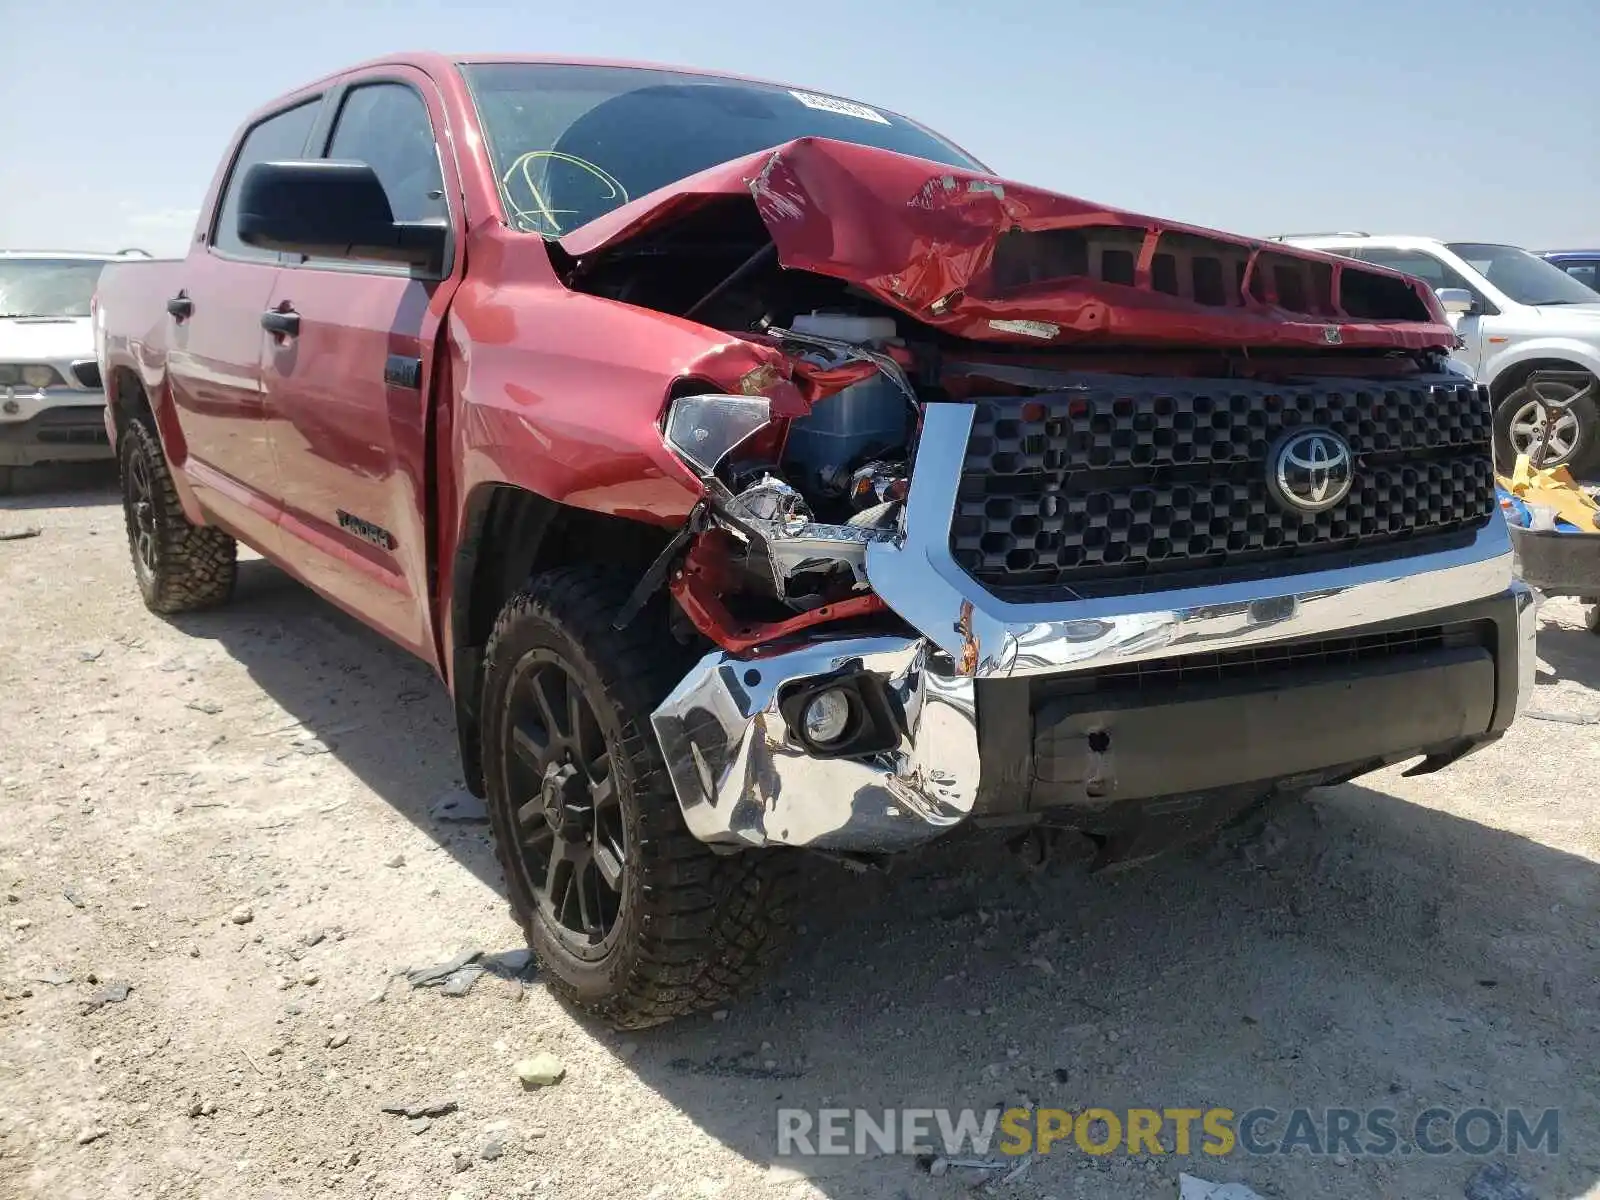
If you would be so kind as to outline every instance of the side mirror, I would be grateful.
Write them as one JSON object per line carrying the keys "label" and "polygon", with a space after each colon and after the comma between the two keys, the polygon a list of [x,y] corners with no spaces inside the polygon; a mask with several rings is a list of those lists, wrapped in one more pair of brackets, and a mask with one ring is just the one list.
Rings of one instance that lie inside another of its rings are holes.
{"label": "side mirror", "polygon": [[247,171],[241,185],[236,229],[242,243],[262,249],[330,258],[396,263],[438,272],[442,269],[449,228],[443,221],[395,222],[386,192],[372,167],[366,163],[326,160],[254,163]]}
{"label": "side mirror", "polygon": [[1476,309],[1476,302],[1472,293],[1464,288],[1445,287],[1436,289],[1436,294],[1446,313],[1453,315],[1468,315]]}

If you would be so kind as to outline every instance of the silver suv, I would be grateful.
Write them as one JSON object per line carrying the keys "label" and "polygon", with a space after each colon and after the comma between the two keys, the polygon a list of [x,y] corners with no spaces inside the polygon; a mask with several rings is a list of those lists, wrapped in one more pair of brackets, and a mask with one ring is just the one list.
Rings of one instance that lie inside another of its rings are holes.
{"label": "silver suv", "polygon": [[47,462],[76,462],[113,457],[104,421],[106,407],[98,364],[90,304],[104,264],[132,257],[149,258],[143,251],[124,251],[117,254],[0,250],[0,496],[10,492],[17,469]]}
{"label": "silver suv", "polygon": [[[1428,237],[1345,234],[1283,237],[1278,240],[1396,269],[1422,279],[1437,291],[1462,341],[1454,356],[1489,386],[1495,409],[1496,454],[1504,469],[1538,437],[1543,415],[1529,378],[1536,370],[1566,371],[1565,381],[1542,381],[1539,395],[1562,400],[1585,387],[1578,371],[1600,378],[1600,295],[1538,256],[1516,247],[1486,243],[1444,242]],[[1545,464],[1566,464],[1578,475],[1600,475],[1600,413],[1591,399],[1581,397],[1556,423]]]}

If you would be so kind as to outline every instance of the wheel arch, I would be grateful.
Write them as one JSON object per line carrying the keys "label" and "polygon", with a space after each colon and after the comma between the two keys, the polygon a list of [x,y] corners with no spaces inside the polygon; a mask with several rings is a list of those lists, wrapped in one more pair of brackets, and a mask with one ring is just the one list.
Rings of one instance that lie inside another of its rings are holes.
{"label": "wheel arch", "polygon": [[207,523],[186,474],[180,467],[187,456],[186,444],[172,405],[151,396],[149,386],[133,366],[118,363],[104,382],[108,408],[111,418],[109,431],[115,439],[114,450],[120,456],[120,444],[129,423],[136,418],[145,418],[150,425],[172,476],[173,484],[186,518],[196,525]]}
{"label": "wheel arch", "polygon": [[1541,370],[1583,370],[1600,379],[1600,357],[1590,348],[1587,353],[1571,352],[1559,346],[1531,347],[1510,361],[1501,360],[1486,381],[1490,389],[1493,404],[1497,407],[1513,392],[1520,388],[1534,372]]}
{"label": "wheel arch", "polygon": [[139,415],[148,415],[154,422],[154,413],[144,387],[132,367],[125,365],[115,366],[106,382],[106,394],[118,442],[130,419]]}
{"label": "wheel arch", "polygon": [[484,483],[467,496],[450,571],[449,635],[451,688],[465,784],[474,795],[483,796],[485,789],[480,744],[480,700],[485,647],[504,603],[538,574],[558,567],[600,558],[620,570],[641,574],[673,534],[668,529],[558,502],[510,483]]}
{"label": "wheel arch", "polygon": [[1520,358],[1515,362],[1502,367],[1490,382],[1490,396],[1497,408],[1536,371],[1587,371],[1591,374],[1598,374],[1595,370],[1600,363],[1586,362],[1577,357],[1561,357],[1557,355],[1544,355],[1544,357]]}

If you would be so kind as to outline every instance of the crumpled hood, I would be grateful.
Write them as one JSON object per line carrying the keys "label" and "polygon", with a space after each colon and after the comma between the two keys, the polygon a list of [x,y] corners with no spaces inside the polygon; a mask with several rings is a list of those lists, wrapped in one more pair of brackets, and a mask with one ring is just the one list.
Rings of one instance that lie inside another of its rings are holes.
{"label": "crumpled hood", "polygon": [[1437,298],[1421,281],[1349,259],[1169,222],[892,152],[808,137],[722,164],[623,205],[559,239],[564,250],[578,259],[602,253],[722,196],[750,194],[785,266],[847,281],[930,326],[961,337],[1042,347],[1085,343],[1450,348],[1455,338]]}
{"label": "crumpled hood", "polygon": [[76,359],[91,359],[96,356],[91,318],[0,318],[0,362],[10,363],[53,362]]}

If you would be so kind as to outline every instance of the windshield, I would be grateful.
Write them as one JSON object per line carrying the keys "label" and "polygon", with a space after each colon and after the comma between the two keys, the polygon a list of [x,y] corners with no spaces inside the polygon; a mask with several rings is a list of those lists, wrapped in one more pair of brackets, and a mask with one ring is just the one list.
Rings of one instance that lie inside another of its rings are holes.
{"label": "windshield", "polygon": [[1488,244],[1452,243],[1447,247],[1469,264],[1509,298],[1521,304],[1534,305],[1589,304],[1596,301],[1595,293],[1547,261],[1519,248]]}
{"label": "windshield", "polygon": [[90,315],[90,301],[105,262],[97,259],[0,259],[0,317],[86,317]]}
{"label": "windshield", "polygon": [[641,68],[495,63],[463,66],[477,105],[508,216],[517,229],[558,237],[636,198],[714,165],[811,135],[872,146],[972,170],[984,169],[959,149],[906,118],[850,101],[764,84]]}

